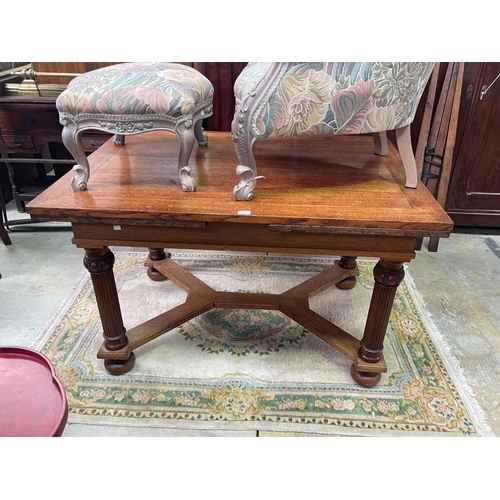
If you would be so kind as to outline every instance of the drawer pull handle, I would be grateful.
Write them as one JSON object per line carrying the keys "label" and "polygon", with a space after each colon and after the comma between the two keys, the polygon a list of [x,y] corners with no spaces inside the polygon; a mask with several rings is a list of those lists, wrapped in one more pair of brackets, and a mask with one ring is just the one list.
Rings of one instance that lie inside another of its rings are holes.
{"label": "drawer pull handle", "polygon": [[13,145],[20,148],[24,145],[25,141],[24,139],[14,138],[12,141]]}
{"label": "drawer pull handle", "polygon": [[93,148],[97,149],[101,146],[103,145],[104,141],[96,140],[92,140],[90,143],[90,144]]}
{"label": "drawer pull handle", "polygon": [[22,120],[23,124],[27,126],[31,126],[34,124],[35,120],[35,118],[31,116],[27,115],[25,116],[24,116]]}

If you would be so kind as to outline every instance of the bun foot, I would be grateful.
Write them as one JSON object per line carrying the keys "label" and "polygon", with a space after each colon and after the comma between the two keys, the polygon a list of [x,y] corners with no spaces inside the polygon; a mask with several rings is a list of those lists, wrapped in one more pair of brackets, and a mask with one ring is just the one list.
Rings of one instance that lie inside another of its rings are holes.
{"label": "bun foot", "polygon": [[353,363],[350,370],[351,375],[354,381],[360,385],[369,387],[374,386],[378,384],[381,378],[381,373],[375,373],[361,372],[357,372]]}
{"label": "bun foot", "polygon": [[345,279],[335,284],[338,289],[345,290],[349,290],[354,288],[356,284],[356,279],[355,275]]}
{"label": "bun foot", "polygon": [[132,352],[129,358],[126,361],[105,359],[104,362],[105,369],[112,375],[121,375],[128,372],[134,367],[135,363],[135,354]]}
{"label": "bun foot", "polygon": [[162,281],[168,279],[164,275],[154,268],[152,267],[148,267],[147,271],[147,275],[151,280],[156,281]]}

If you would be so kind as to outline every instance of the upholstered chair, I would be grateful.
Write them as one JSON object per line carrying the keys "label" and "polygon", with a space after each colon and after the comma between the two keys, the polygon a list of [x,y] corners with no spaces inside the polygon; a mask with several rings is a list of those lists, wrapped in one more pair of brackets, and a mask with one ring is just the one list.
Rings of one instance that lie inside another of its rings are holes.
{"label": "upholstered chair", "polygon": [[76,173],[71,182],[74,190],[86,190],[89,177],[89,165],[81,141],[81,133],[87,130],[96,130],[114,133],[114,143],[122,146],[125,142],[125,136],[155,130],[165,130],[175,133],[179,140],[178,172],[183,191],[196,191],[197,184],[190,174],[189,159],[196,140],[201,147],[207,145],[207,138],[202,131],[202,119],[212,114],[213,87],[210,81],[198,71],[190,67],[175,63],[156,62],[152,63],[123,63],[88,72],[73,79],[57,99],[56,105],[63,128],[62,141],[77,163],[74,169]]}
{"label": "upholstered chair", "polygon": [[387,131],[394,130],[406,175],[406,187],[415,188],[418,182],[416,166],[411,144],[410,125],[414,118],[420,99],[435,63],[415,62],[291,62],[269,63],[260,62],[248,64],[236,80],[234,87],[236,106],[232,127],[232,135],[239,162],[236,172],[242,178],[234,190],[234,197],[238,200],[252,200],[257,178],[257,167],[252,148],[257,139],[282,136],[373,134],[375,154],[387,155]]}

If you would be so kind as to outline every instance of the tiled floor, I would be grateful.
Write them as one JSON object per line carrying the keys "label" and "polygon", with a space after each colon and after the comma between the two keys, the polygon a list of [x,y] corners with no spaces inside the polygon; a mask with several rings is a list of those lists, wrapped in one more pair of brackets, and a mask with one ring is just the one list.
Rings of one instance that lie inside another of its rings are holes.
{"label": "tiled floor", "polygon": [[[456,230],[449,239],[440,240],[438,252],[430,253],[427,249],[427,240],[409,267],[411,275],[421,294],[436,326],[444,336],[452,354],[457,358],[479,404],[486,414],[487,422],[495,435],[500,436],[500,290],[500,231],[495,230],[464,232]],[[0,241],[0,345],[30,346],[43,329],[51,320],[81,274],[86,272],[82,265],[83,251],[71,245],[71,230],[43,231],[40,225],[30,225],[30,231],[22,231],[18,225],[10,234],[12,245],[6,246]],[[70,419],[63,436],[256,436],[254,432],[222,432],[93,426],[73,424]],[[13,205],[8,204],[9,218],[25,218],[25,214],[19,214]],[[130,249],[112,249],[117,251]]]}

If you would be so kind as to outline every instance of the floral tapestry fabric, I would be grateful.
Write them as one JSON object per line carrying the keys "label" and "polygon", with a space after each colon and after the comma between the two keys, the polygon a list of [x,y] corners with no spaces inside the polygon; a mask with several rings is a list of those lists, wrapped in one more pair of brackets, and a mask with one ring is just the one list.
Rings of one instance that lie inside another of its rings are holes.
{"label": "floral tapestry fabric", "polygon": [[[261,137],[277,136],[322,135],[336,134],[341,135],[380,132],[404,127],[413,121],[420,100],[435,63],[417,62],[304,62],[291,64],[267,97],[255,124]],[[235,83],[235,96],[237,104],[263,80],[271,64],[258,62],[248,64]]]}
{"label": "floral tapestry fabric", "polygon": [[181,64],[153,62],[151,63],[125,63],[111,66],[85,73],[71,81],[66,90],[57,98],[56,105],[58,112],[75,116],[82,114],[133,115],[148,115],[155,114],[176,117],[192,114],[196,107],[212,100],[214,90],[210,81],[195,69]]}

